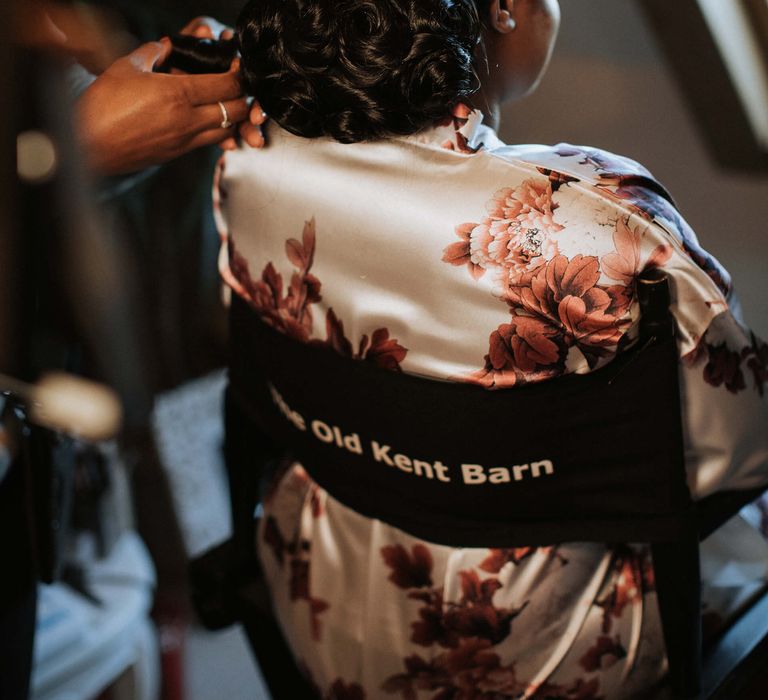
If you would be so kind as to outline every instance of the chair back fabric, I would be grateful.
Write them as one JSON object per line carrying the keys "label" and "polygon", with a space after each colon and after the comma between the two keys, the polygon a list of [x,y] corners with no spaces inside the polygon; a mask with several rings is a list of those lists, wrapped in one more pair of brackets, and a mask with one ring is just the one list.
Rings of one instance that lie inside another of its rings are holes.
{"label": "chair back fabric", "polygon": [[653,326],[650,313],[636,344],[600,370],[493,392],[472,384],[440,381],[386,370],[342,356],[327,348],[299,342],[269,327],[241,299],[234,299],[231,312],[232,354],[231,389],[236,400],[265,432],[286,446],[316,481],[334,497],[364,515],[380,519],[426,540],[452,546],[500,547],[546,545],[567,541],[674,541],[691,528],[691,501],[685,478],[675,342],[665,307]]}
{"label": "chair back fabric", "polygon": [[[638,341],[602,369],[496,392],[466,383],[440,381],[386,370],[346,357],[326,347],[297,341],[269,327],[243,300],[234,297],[230,317],[230,385],[227,398],[228,446],[238,492],[253,494],[254,477],[245,472],[272,450],[273,455],[289,453],[336,499],[366,516],[377,518],[428,541],[453,546],[502,547],[547,545],[574,541],[651,543],[660,613],[669,662],[670,682],[676,697],[696,697],[701,673],[699,531],[715,527],[748,501],[747,493],[709,498],[700,514],[686,483],[676,347],[667,278],[655,269],[636,281],[642,315]],[[247,547],[252,535],[242,535],[254,509],[250,501],[236,512],[235,536]]]}

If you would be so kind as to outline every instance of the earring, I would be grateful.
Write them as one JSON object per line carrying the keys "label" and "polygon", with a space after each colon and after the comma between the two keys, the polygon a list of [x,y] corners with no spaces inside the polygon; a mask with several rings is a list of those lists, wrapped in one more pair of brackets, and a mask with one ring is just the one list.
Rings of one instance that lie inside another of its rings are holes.
{"label": "earring", "polygon": [[505,24],[509,31],[513,31],[517,27],[516,22],[511,16],[509,11],[505,10],[501,10],[498,16],[499,22]]}

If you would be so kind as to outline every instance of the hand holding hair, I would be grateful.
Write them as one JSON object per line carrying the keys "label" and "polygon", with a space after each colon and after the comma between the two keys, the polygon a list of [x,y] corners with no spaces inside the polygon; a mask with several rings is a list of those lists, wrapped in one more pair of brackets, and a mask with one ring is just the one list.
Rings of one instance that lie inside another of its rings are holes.
{"label": "hand holding hair", "polygon": [[77,106],[80,135],[90,166],[102,175],[123,174],[168,161],[199,147],[220,143],[234,136],[234,127],[222,128],[222,122],[227,121],[236,124],[249,118],[250,106],[243,96],[235,64],[226,73],[206,75],[170,75],[153,72],[155,68],[163,64],[172,51],[171,41],[166,39],[143,45],[108,68],[83,94]]}
{"label": "hand holding hair", "polygon": [[[192,20],[180,31],[179,36],[183,37],[192,37],[205,40],[221,40],[225,43],[233,39],[235,34],[234,30],[213,18],[205,16],[201,16]],[[264,138],[262,133],[261,126],[266,120],[266,116],[257,100],[252,102],[249,118],[238,125],[238,131],[241,138],[252,147],[259,148],[264,145]],[[237,146],[236,138],[230,137],[219,145],[226,150],[234,150]],[[224,53],[232,58],[237,52],[236,47],[231,50],[225,48]],[[177,46],[179,37],[173,39],[175,53],[179,47]],[[185,71],[190,73],[203,71],[198,69]]]}
{"label": "hand holding hair", "polygon": [[[147,43],[114,63],[84,92],[77,106],[80,135],[90,166],[101,175],[124,174],[169,161],[199,147],[216,144],[225,149],[236,149],[236,133],[253,148],[264,146],[261,126],[267,119],[258,102],[245,100],[239,78],[239,63],[234,46],[229,49],[225,61],[208,67],[205,74],[162,74],[154,71],[166,64],[175,48],[169,39]],[[232,41],[233,31],[211,18],[197,17],[182,29],[180,43],[186,38]]]}

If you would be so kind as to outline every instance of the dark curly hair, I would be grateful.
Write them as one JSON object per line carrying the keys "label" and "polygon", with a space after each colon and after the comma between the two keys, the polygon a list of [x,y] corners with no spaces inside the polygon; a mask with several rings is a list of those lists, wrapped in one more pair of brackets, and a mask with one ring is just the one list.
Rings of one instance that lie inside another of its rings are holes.
{"label": "dark curly hair", "polygon": [[250,0],[241,12],[236,33],[241,53],[241,76],[247,93],[257,96],[265,111],[284,129],[304,137],[329,136],[343,143],[366,141],[393,135],[410,135],[448,116],[452,106],[476,92],[480,85],[473,66],[481,34],[479,11],[489,0],[275,0]]}

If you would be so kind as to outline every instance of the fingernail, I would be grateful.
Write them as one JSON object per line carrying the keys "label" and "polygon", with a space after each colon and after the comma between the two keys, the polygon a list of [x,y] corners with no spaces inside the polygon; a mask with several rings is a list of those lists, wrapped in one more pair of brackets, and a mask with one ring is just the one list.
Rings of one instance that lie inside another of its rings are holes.
{"label": "fingernail", "polygon": [[251,123],[255,126],[259,126],[263,124],[267,119],[267,115],[259,105],[252,107],[250,114],[250,119]]}
{"label": "fingernail", "polygon": [[254,148],[262,148],[265,142],[263,135],[260,130],[249,134],[247,140],[250,146]]}

